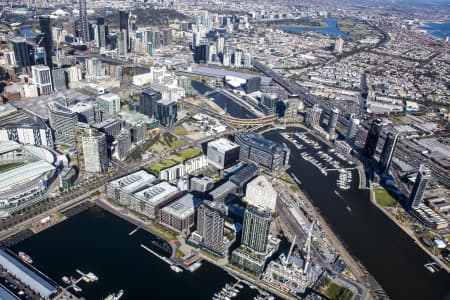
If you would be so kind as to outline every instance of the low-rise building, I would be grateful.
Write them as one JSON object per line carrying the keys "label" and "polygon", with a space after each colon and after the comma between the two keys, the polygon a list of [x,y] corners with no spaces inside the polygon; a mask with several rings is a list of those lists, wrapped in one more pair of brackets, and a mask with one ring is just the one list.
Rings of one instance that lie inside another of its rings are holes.
{"label": "low-rise building", "polygon": [[136,193],[130,198],[130,202],[129,207],[133,210],[146,216],[150,218],[155,218],[157,215],[160,209],[175,199],[179,197],[180,193],[179,189],[175,186],[167,182],[161,182],[150,187],[140,191]]}
{"label": "low-rise building", "polygon": [[67,168],[63,168],[61,171],[59,176],[60,182],[59,186],[63,189],[67,189],[73,186],[74,183],[77,177],[77,172],[75,168],[73,167],[69,167]]}
{"label": "low-rise building", "polygon": [[207,156],[209,164],[219,169],[227,168],[234,164],[239,158],[239,145],[228,140],[229,139],[222,138],[209,142],[207,148]]}
{"label": "low-rise building", "polygon": [[160,224],[170,229],[185,235],[188,235],[195,222],[195,214],[198,208],[201,203],[201,201],[189,193],[162,208],[159,212],[160,220]]}
{"label": "low-rise building", "polygon": [[143,170],[138,171],[117,179],[110,182],[106,185],[106,193],[107,197],[123,205],[127,206],[130,204],[130,200],[133,196],[133,194],[156,183],[157,179],[154,175],[150,174]]}

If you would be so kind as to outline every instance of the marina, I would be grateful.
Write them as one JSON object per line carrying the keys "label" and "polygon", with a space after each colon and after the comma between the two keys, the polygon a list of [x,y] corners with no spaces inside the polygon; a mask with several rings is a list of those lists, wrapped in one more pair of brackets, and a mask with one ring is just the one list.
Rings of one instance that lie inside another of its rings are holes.
{"label": "marina", "polygon": [[[390,299],[447,299],[450,295],[448,288],[449,276],[446,271],[440,270],[432,273],[423,265],[430,262],[429,256],[400,228],[370,202],[368,189],[359,189],[358,171],[352,170],[353,178],[350,189],[342,191],[333,184],[338,178],[338,172],[329,172],[328,176],[311,176],[314,172],[318,173],[313,165],[301,158],[302,151],[315,156],[316,150],[309,145],[300,151],[290,139],[285,139],[286,134],[293,136],[299,128],[288,128],[286,132],[276,131],[265,132],[264,137],[279,143],[286,142],[291,151],[290,160],[291,168],[287,171],[289,175],[295,175],[302,184],[302,190],[308,196],[330,226],[346,246],[352,256],[364,266],[382,287]],[[389,250],[390,255],[379,255]]]}
{"label": "marina", "polygon": [[[300,133],[298,132],[293,134],[283,134],[283,136],[293,143],[297,149],[301,151],[300,156],[306,161],[310,163],[320,171],[324,176],[328,176],[329,172],[334,171],[338,171],[338,178],[335,183],[340,190],[349,190],[352,182],[352,170],[356,167],[348,167],[354,165],[354,163],[343,155],[331,148],[323,150],[319,150],[323,148],[318,141],[314,141],[313,139],[308,137],[306,133]],[[309,146],[318,151],[314,152],[311,151],[305,152],[306,146]]]}
{"label": "marina", "polygon": [[71,288],[74,291],[78,293],[82,291],[82,288],[78,285],[82,280],[86,283],[97,282],[98,278],[94,273],[90,272],[86,274],[78,269],[76,269],[76,273],[77,273],[81,276],[77,279],[72,276],[68,277],[64,275],[61,279],[64,283],[68,285],[68,286],[63,289],[67,290]]}
{"label": "marina", "polygon": [[240,279],[236,283],[232,284],[227,283],[221,290],[213,295],[212,300],[229,300],[232,298],[236,297],[240,291],[240,289],[244,288],[243,284],[242,286]]}
{"label": "marina", "polygon": [[[192,268],[196,268],[194,272],[177,272],[168,267],[168,264],[140,246],[142,244],[154,252],[162,256],[171,256],[171,248],[166,242],[144,230],[139,230],[130,236],[129,233],[134,230],[136,226],[117,216],[97,206],[93,206],[43,231],[29,237],[15,244],[9,246],[14,252],[23,251],[32,257],[35,267],[64,287],[71,285],[71,281],[66,284],[62,279],[65,275],[69,281],[71,275],[73,280],[79,279],[75,270],[80,270],[84,273],[93,272],[99,279],[94,283],[87,283],[82,280],[76,285],[83,290],[74,293],[78,298],[93,299],[104,299],[113,300],[113,297],[106,298],[113,293],[115,297],[122,288],[124,293],[120,300],[135,299],[143,299],[142,295],[151,295],[151,299],[209,299],[227,283],[237,281],[225,271],[206,261],[200,263],[198,259],[193,257],[190,261]],[[248,300],[256,296],[258,292],[241,283],[243,287],[233,300]],[[122,274],[127,274],[125,278]]]}
{"label": "marina", "polygon": [[113,293],[107,296],[104,300],[117,300],[121,299],[124,294],[124,290],[122,290],[124,289],[120,290],[117,294]]}

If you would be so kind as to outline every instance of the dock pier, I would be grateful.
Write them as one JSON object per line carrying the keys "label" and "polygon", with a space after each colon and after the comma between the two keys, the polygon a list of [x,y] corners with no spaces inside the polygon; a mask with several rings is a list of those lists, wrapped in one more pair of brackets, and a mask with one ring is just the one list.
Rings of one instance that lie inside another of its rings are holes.
{"label": "dock pier", "polygon": [[163,261],[170,265],[171,266],[176,264],[173,262],[168,258],[160,255],[143,244],[140,245],[140,246],[147,251],[151,253]]}

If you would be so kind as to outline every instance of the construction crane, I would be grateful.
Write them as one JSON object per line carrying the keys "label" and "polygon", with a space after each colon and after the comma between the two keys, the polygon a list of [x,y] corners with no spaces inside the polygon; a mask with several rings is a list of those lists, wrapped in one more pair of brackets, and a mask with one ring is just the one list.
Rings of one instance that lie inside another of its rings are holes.
{"label": "construction crane", "polygon": [[293,248],[295,244],[296,239],[296,235],[295,235],[293,240],[291,244],[290,251],[289,249],[288,255],[285,260],[286,261],[282,261],[282,262],[285,268],[289,263],[289,261],[292,254]]}
{"label": "construction crane", "polygon": [[311,249],[312,233],[315,221],[313,221],[310,226],[308,233],[308,236],[304,246],[303,251],[306,253],[305,258],[305,265],[303,271],[304,274],[307,274],[309,266],[311,263]]}

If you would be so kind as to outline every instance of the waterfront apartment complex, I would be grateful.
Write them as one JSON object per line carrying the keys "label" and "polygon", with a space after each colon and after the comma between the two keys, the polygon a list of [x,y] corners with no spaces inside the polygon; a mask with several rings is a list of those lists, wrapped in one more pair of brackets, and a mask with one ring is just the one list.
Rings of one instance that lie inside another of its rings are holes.
{"label": "waterfront apartment complex", "polygon": [[160,224],[170,229],[187,236],[194,225],[195,217],[195,212],[200,204],[202,202],[191,194],[188,193],[164,207],[159,211]]}
{"label": "waterfront apartment complex", "polygon": [[129,205],[130,200],[133,194],[134,193],[139,191],[152,185],[157,182],[157,178],[153,175],[143,170],[138,171],[117,179],[110,182],[106,185],[106,194],[108,198],[118,202],[122,205]]}
{"label": "waterfront apartment complex", "polygon": [[383,123],[381,119],[374,119],[367,134],[365,145],[363,151],[365,155],[369,158],[373,158],[374,154],[376,153],[376,149],[383,125]]}
{"label": "waterfront apartment complex", "polygon": [[384,173],[388,173],[392,160],[397,142],[398,138],[398,134],[390,132],[387,136],[386,139],[380,158],[379,163],[379,168],[380,172]]}
{"label": "waterfront apartment complex", "polygon": [[222,256],[224,255],[224,240],[225,206],[223,203],[214,201],[215,202],[205,200],[200,206],[198,210],[197,221],[197,233],[201,236],[201,240],[200,245],[207,250],[217,255]]}
{"label": "waterfront apartment complex", "polygon": [[263,167],[273,171],[276,171],[288,165],[290,152],[289,148],[277,143],[266,139],[254,133],[249,132],[242,134],[237,134],[235,137],[235,141],[240,147],[240,154],[239,156],[241,160],[248,160],[256,163]]}
{"label": "waterfront apartment complex", "polygon": [[430,180],[431,176],[431,171],[424,165],[420,165],[414,185],[407,205],[408,209],[414,208],[420,206],[418,205],[422,202],[423,196],[425,191],[429,180]]}

